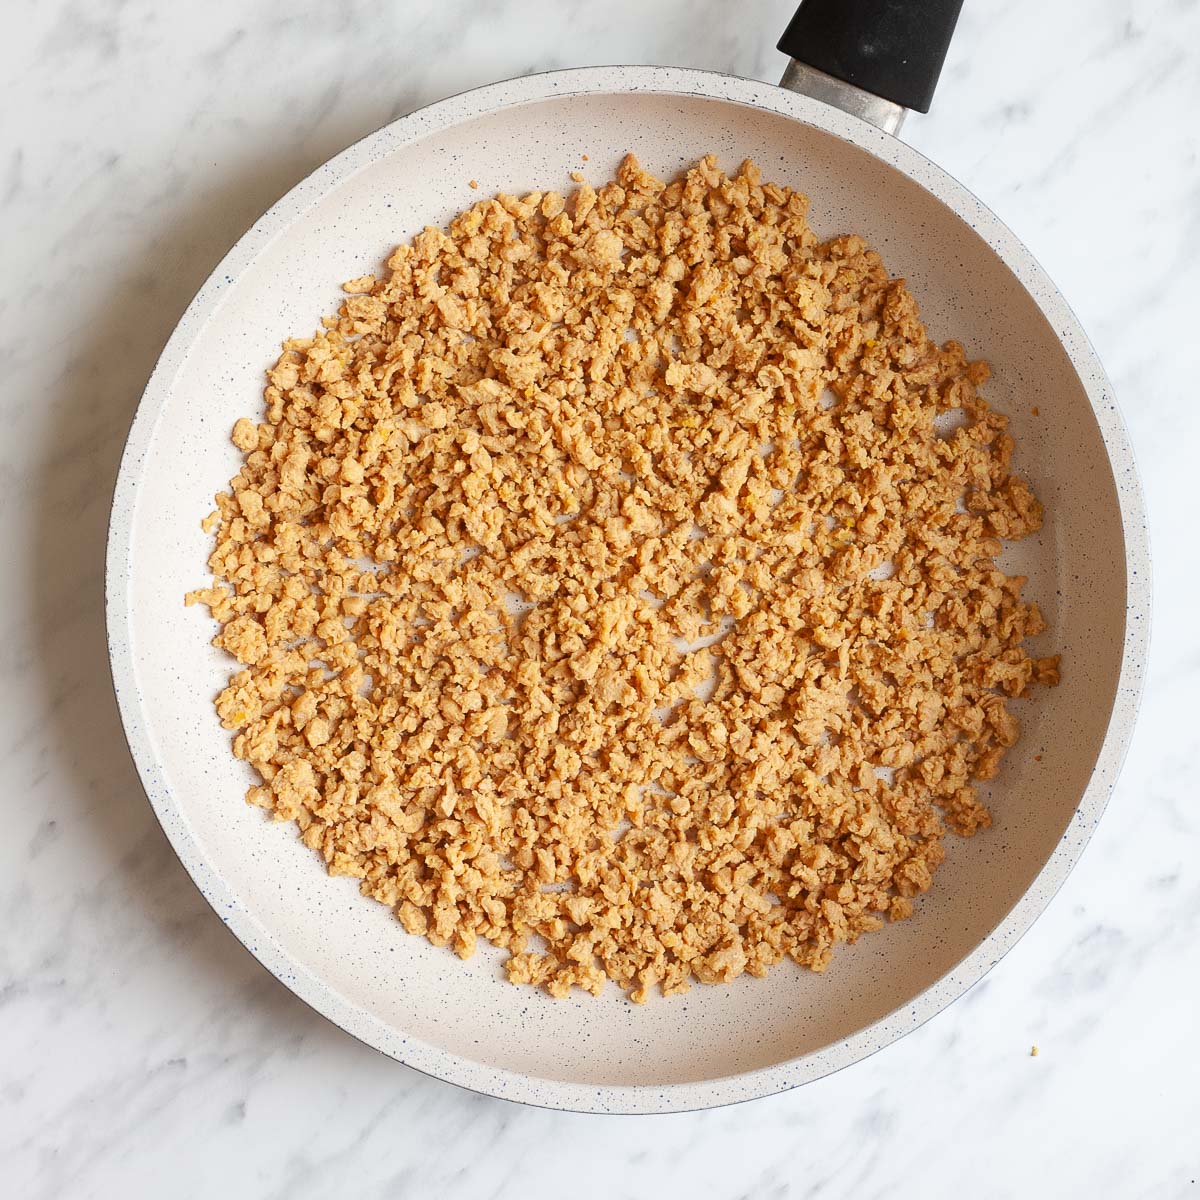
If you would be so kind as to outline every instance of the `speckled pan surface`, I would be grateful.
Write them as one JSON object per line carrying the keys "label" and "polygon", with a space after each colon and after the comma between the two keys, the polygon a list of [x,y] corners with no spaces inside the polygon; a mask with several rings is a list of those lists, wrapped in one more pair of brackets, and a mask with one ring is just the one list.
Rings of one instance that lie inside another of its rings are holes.
{"label": "speckled pan surface", "polygon": [[[552,1107],[613,1113],[684,1110],[748,1099],[797,1086],[855,1061],[911,1030],[964,992],[1020,937],[1064,880],[1104,809],[1127,745],[1140,692],[1149,621],[1149,564],[1143,505],[1128,441],[1100,364],[1068,307],[1025,249],[974,197],[904,144],[824,105],[763,84],[700,72],[643,67],[588,69],[523,78],[454,97],[402,119],[353,146],[301,183],[247,232],[198,294],[165,349],[134,419],[115,494],[108,551],[107,608],[113,675],[128,739],[148,795],[178,855],[221,918],[266,966],[307,1002],[357,1037],[415,1068],[485,1093]],[[1064,653],[1064,684],[1019,704],[1025,734],[991,789],[994,829],[970,841],[951,839],[948,859],[913,919],[840,950],[824,977],[783,964],[768,975],[635,1008],[618,991],[561,1001],[503,982],[499,954],[485,948],[467,963],[406,934],[386,908],[360,896],[353,881],[329,878],[289,826],[273,825],[241,801],[248,780],[210,706],[228,671],[204,612],[182,608],[183,592],[204,582],[209,540],[198,525],[239,461],[227,435],[236,417],[259,412],[263,373],[284,337],[307,331],[337,305],[340,281],[376,269],[392,246],[491,192],[567,187],[571,169],[605,179],[628,149],[659,174],[670,174],[711,150],[728,166],[754,156],[768,177],[808,192],[818,233],[862,233],[910,283],[935,337],[955,337],[995,368],[987,398],[1012,418],[1019,463],[1049,510],[1045,529],[1011,556],[1052,625],[1039,644]]]}

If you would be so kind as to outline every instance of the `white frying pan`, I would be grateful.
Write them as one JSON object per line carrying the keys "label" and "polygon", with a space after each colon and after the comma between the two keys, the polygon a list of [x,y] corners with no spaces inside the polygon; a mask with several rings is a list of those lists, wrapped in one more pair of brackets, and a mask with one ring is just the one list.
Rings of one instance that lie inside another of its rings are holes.
{"label": "white frying pan", "polygon": [[[645,66],[571,70],[504,82],[445,100],[392,123],[325,164],[275,205],[235,246],[197,295],[164,350],[133,422],[115,493],[108,550],[107,617],[114,681],[132,753],[151,801],[177,853],[214,909],[261,962],[307,1002],[361,1040],[424,1072],[496,1096],[567,1109],[622,1112],[683,1110],[741,1100],[796,1086],[857,1060],[922,1023],[969,988],[1017,941],[1062,883],[1101,815],[1125,752],[1141,688],[1150,606],[1147,531],[1131,450],[1101,365],[1065,301],[1022,244],[963,187],[894,137],[905,106],[927,108],[959,0],[903,5],[891,0],[808,0],[780,46],[797,58],[784,82],[809,94],[712,73]],[[1019,464],[1048,510],[1044,531],[1013,549],[1005,566],[1021,570],[1051,624],[1038,649],[1063,653],[1064,683],[1019,705],[1024,734],[989,791],[995,826],[972,840],[950,839],[948,858],[913,919],[840,950],[822,977],[783,963],[768,975],[633,1007],[618,989],[561,1001],[503,981],[499,952],[484,948],[468,963],[403,932],[392,914],[343,878],[329,878],[289,825],[272,825],[242,801],[249,768],[235,760],[210,704],[229,672],[205,613],[182,606],[184,592],[205,582],[210,541],[198,524],[240,461],[227,436],[236,418],[259,411],[264,374],[284,337],[308,331],[338,304],[340,281],[377,269],[392,246],[491,193],[567,187],[570,170],[607,179],[628,150],[659,176],[670,176],[710,150],[729,168],[752,156],[768,178],[807,192],[818,234],[862,233],[895,274],[907,278],[935,338],[956,338],[994,367],[985,398],[1011,417]]]}

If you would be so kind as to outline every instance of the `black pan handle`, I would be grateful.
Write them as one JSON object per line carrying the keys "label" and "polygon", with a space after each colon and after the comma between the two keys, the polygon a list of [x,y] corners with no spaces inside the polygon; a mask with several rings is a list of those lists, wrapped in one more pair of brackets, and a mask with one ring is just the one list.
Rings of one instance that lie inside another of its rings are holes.
{"label": "black pan handle", "polygon": [[963,0],[803,0],[777,46],[792,59],[908,109],[928,112]]}

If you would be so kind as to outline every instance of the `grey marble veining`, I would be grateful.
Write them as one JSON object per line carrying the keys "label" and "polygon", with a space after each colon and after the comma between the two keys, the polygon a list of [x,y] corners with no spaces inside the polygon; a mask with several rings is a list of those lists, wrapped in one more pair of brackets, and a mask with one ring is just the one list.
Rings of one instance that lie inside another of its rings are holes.
{"label": "grey marble veining", "polygon": [[1187,1196],[1200,1189],[1195,1048],[1200,1040],[1200,812],[1193,768],[1200,669],[1194,458],[1200,430],[1194,383],[1200,227],[1200,135],[1187,117],[1200,107],[1200,6],[1192,0],[969,1],[932,114],[911,118],[904,135],[985,199],[1035,251],[1080,314],[1114,379],[1146,478],[1156,561],[1156,628],[1145,712],[1118,792],[1084,859],[1033,932],[965,999],[893,1048],[799,1092],[719,1111],[653,1118],[597,1118],[524,1109],[461,1092],[392,1063],[328,1025],[261,969],[211,914],[160,835],[126,753],[109,688],[100,603],[107,503],[128,419],[160,347],[207,271],[259,212],[323,159],[402,111],[462,88],[529,71],[604,61],[672,62],[774,80],[784,62],[772,47],[790,12],[787,2],[534,2],[161,5],[48,0],[10,24],[0,45],[0,368],[0,779],[5,817],[0,856],[0,1146],[7,1194],[24,1197],[96,1196],[647,1196]]}

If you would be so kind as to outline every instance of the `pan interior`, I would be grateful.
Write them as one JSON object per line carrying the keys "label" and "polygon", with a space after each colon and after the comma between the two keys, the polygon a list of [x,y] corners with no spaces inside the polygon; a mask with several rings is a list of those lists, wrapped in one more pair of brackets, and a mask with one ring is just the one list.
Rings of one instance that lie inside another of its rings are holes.
{"label": "pan interior", "polygon": [[[917,997],[979,945],[1030,885],[1068,829],[1104,736],[1118,675],[1124,626],[1124,544],[1113,476],[1088,398],[1054,330],[993,250],[961,218],[905,175],[829,132],[742,104],[701,96],[590,93],[555,97],[504,109],[408,142],[378,134],[370,164],[328,185],[298,217],[264,245],[201,328],[172,381],[144,463],[134,519],[130,622],[139,692],[175,815],[260,932],[308,974],[389,1031],[388,1049],[415,1039],[488,1067],[588,1085],[688,1083],[768,1067],[840,1042]],[[1037,649],[1063,652],[1064,683],[1014,705],[1025,732],[990,790],[995,827],[972,840],[949,839],[947,860],[913,918],[839,951],[822,977],[783,963],[768,975],[635,1008],[618,991],[561,1001],[503,982],[499,954],[486,946],[468,963],[405,933],[387,909],[360,896],[352,880],[329,878],[289,825],[274,826],[242,802],[249,769],[235,761],[210,705],[231,663],[207,644],[212,631],[205,613],[181,608],[184,591],[204,583],[209,540],[198,524],[239,463],[227,433],[238,417],[259,412],[263,375],[284,337],[308,331],[339,302],[339,282],[377,268],[393,245],[465,208],[483,193],[569,187],[568,171],[583,168],[594,181],[606,178],[630,149],[655,173],[668,176],[711,150],[727,169],[752,156],[769,178],[806,191],[818,234],[861,233],[880,251],[893,274],[906,277],[936,338],[956,338],[995,369],[984,395],[1011,418],[1019,465],[1047,507],[1045,529],[1008,555],[1050,621]]]}

